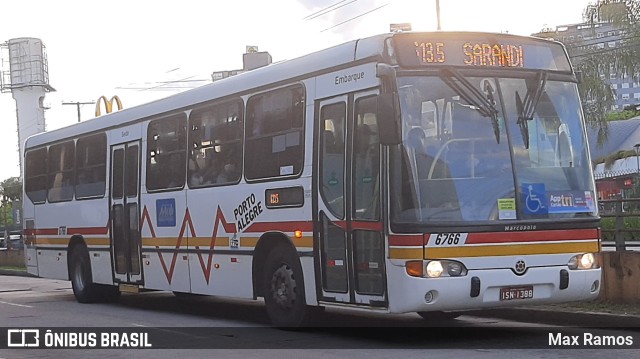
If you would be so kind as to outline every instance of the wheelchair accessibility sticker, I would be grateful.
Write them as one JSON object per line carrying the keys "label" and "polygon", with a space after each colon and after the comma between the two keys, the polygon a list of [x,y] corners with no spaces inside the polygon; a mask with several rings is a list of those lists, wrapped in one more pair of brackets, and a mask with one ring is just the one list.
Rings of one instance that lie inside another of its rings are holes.
{"label": "wheelchair accessibility sticker", "polygon": [[525,214],[530,215],[543,215],[549,213],[549,209],[547,195],[544,183],[522,183],[522,191],[524,198],[524,210]]}

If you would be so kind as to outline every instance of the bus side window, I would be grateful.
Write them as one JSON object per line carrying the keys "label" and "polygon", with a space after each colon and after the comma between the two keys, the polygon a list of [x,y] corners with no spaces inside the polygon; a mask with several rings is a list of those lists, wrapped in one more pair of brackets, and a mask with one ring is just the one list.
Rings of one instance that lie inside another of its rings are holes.
{"label": "bus side window", "polygon": [[379,217],[380,196],[379,189],[380,183],[379,179],[380,155],[380,149],[376,114],[376,96],[370,96],[361,98],[356,101],[355,115],[356,117],[353,152],[354,168],[353,180],[354,212],[354,218],[360,219],[377,220]]}
{"label": "bus side window", "polygon": [[76,198],[86,198],[99,196],[103,196],[105,191],[106,165],[106,135],[103,133],[79,138],[76,144]]}
{"label": "bus side window", "polygon": [[304,155],[304,133],[303,129],[305,102],[304,88],[300,85],[295,85],[252,96],[247,103],[247,131],[245,165],[245,175],[248,180],[252,180],[297,175],[301,174]]}
{"label": "bus side window", "polygon": [[344,218],[344,181],[345,149],[344,138],[346,119],[346,103],[342,102],[323,106],[320,111],[320,117],[322,125],[321,141],[320,146],[321,156],[320,178],[321,184],[320,191],[328,207],[334,215],[339,218]]}
{"label": "bus side window", "polygon": [[190,188],[214,185],[237,183],[241,177],[242,149],[242,109],[244,104],[239,100],[208,106],[195,110],[190,114],[189,125],[189,150],[188,175]]}
{"label": "bus side window", "polygon": [[39,148],[41,149],[31,150],[26,152],[25,181],[25,193],[33,203],[42,203],[46,202],[47,192],[47,148]]}
{"label": "bus side window", "polygon": [[74,191],[74,166],[75,154],[74,156],[75,144],[73,141],[63,143],[50,146],[48,156],[48,201],[53,202],[68,201],[73,199]]}
{"label": "bus side window", "polygon": [[171,117],[150,121],[147,132],[147,165],[146,186],[148,190],[179,189],[184,186],[186,174],[186,123],[184,115],[177,115]]}

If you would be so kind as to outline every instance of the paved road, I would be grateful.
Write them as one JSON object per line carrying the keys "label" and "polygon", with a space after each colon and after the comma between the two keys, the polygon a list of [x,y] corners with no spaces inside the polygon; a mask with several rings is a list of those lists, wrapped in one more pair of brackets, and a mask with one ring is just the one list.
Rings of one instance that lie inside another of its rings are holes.
{"label": "paved road", "polygon": [[[290,358],[307,357],[338,358],[342,357],[375,359],[397,356],[397,350],[402,350],[402,356],[408,358],[426,358],[425,349],[429,349],[429,357],[438,358],[466,357],[477,358],[555,358],[558,353],[548,343],[550,334],[560,339],[557,333],[582,337],[587,333],[598,336],[605,335],[632,339],[635,348],[640,348],[640,333],[631,328],[575,328],[466,315],[445,326],[428,324],[415,314],[393,315],[348,312],[341,310],[327,310],[319,322],[320,327],[299,331],[284,331],[269,327],[262,303],[251,301],[238,302],[208,297],[177,298],[170,293],[157,292],[138,295],[123,295],[119,302],[85,305],[75,302],[68,282],[35,278],[0,276],[0,327],[45,328],[72,328],[76,331],[95,330],[87,327],[114,327],[149,333],[154,347],[184,347],[184,350],[115,350],[91,349],[89,353],[85,350],[40,350],[10,349],[0,350],[0,358],[82,358],[95,354],[112,358],[140,358],[211,357],[252,358],[273,357]],[[562,358],[601,358],[597,350],[573,350],[562,352]],[[638,349],[606,349],[606,356],[613,355],[616,359],[640,357]],[[216,350],[194,350],[198,347],[221,348]]]}

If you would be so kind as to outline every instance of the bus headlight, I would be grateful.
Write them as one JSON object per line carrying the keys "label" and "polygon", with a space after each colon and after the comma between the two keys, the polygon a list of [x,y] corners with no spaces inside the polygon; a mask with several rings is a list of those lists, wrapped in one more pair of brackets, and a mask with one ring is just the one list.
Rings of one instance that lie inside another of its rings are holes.
{"label": "bus headlight", "polygon": [[568,263],[569,269],[576,270],[594,269],[599,268],[599,264],[596,256],[592,253],[584,253],[571,257]]}
{"label": "bus headlight", "polygon": [[425,267],[426,271],[425,271],[427,276],[429,277],[436,278],[441,276],[444,270],[441,261],[431,261],[427,263]]}
{"label": "bus headlight", "polygon": [[415,277],[437,278],[442,277],[455,277],[467,275],[467,269],[462,263],[450,260],[437,260],[421,261],[410,261],[406,262],[406,271],[408,275]]}
{"label": "bus headlight", "polygon": [[461,263],[457,262],[449,262],[447,269],[449,276],[461,276],[463,272],[467,271],[466,270]]}

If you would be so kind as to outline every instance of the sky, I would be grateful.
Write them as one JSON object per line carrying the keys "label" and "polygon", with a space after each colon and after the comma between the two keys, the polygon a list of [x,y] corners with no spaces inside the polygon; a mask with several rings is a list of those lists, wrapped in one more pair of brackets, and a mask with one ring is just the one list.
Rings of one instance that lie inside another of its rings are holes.
{"label": "sky", "polygon": [[[194,0],[169,1],[129,0],[90,1],[82,0],[22,0],[3,3],[0,9],[0,45],[13,38],[32,37],[41,39],[46,47],[50,84],[56,91],[47,94],[44,101],[46,128],[52,130],[78,122],[77,107],[62,102],[91,102],[103,95],[108,98],[117,94],[125,108],[169,96],[189,88],[187,84],[203,84],[211,79],[212,71],[242,69],[242,56],[247,46],[258,46],[259,51],[268,51],[275,62],[294,58],[357,38],[388,32],[390,23],[411,23],[414,31],[433,31],[437,29],[436,0],[281,0],[275,1],[253,0],[212,1]],[[583,9],[594,0],[440,0],[441,28],[445,31],[485,31],[529,35],[543,28],[581,22]],[[16,108],[11,93],[0,93],[0,181],[19,174]],[[86,120],[94,117],[95,105],[81,105],[81,119]],[[167,89],[158,86],[164,81],[189,80]],[[4,57],[1,71],[8,72],[8,58]]]}

